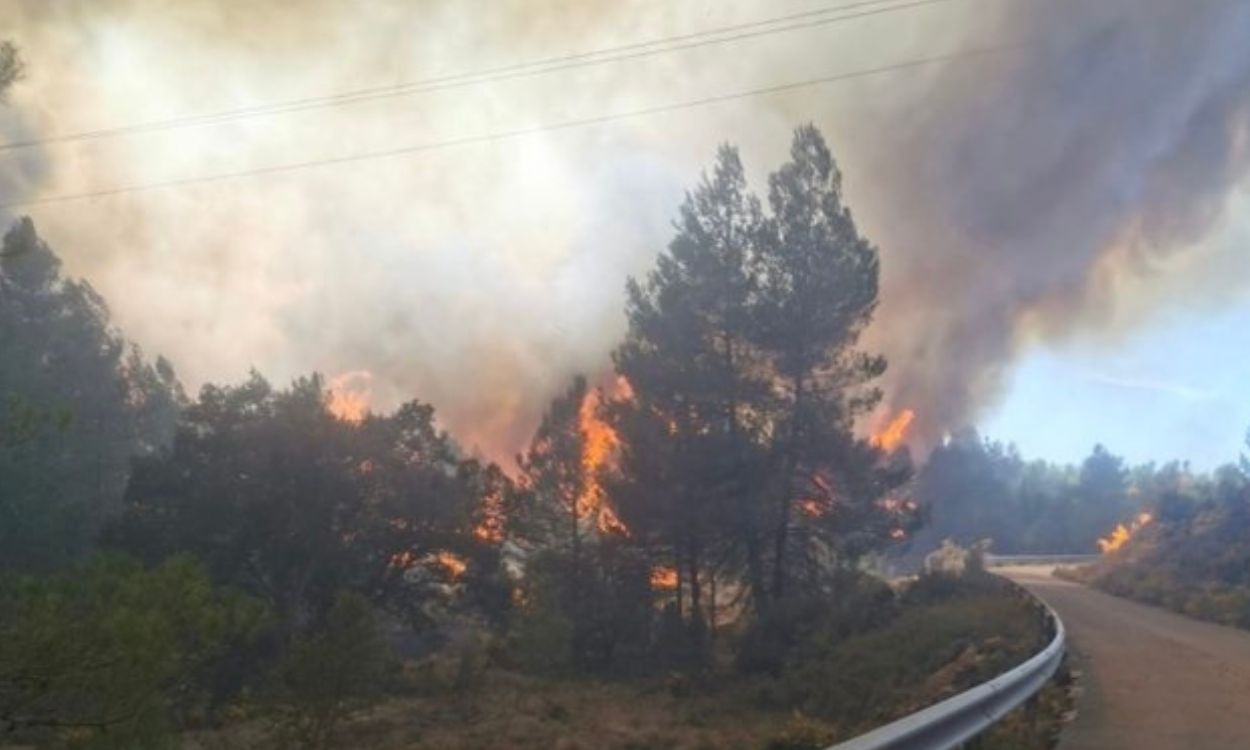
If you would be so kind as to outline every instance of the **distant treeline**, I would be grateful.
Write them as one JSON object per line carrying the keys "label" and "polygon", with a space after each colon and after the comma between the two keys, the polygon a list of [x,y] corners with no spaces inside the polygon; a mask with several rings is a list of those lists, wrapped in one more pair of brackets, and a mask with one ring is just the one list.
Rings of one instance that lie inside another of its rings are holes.
{"label": "distant treeline", "polygon": [[1101,558],[1094,567],[1080,572],[1079,577],[1109,591],[1222,624],[1250,628],[1250,460],[1243,457],[1239,466],[1227,466],[1209,476],[1194,476],[1177,470],[1158,478],[1159,491],[1147,504],[1149,515],[1136,524],[1122,546]]}
{"label": "distant treeline", "polygon": [[973,431],[958,433],[934,450],[915,477],[913,492],[926,512],[925,524],[899,558],[912,565],[947,537],[966,545],[985,539],[992,541],[992,551],[1001,554],[1090,554],[1099,552],[1098,539],[1107,536],[1119,523],[1127,523],[1136,515],[1153,507],[1182,479],[1195,480],[1186,465],[1175,462],[1162,465],[1148,464],[1132,467],[1099,444],[1078,467],[1024,459],[1014,447],[983,438]]}

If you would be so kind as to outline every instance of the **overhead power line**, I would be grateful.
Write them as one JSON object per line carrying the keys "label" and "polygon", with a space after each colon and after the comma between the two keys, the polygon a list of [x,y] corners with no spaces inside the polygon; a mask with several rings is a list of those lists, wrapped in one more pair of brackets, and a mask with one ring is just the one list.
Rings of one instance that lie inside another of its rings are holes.
{"label": "overhead power line", "polygon": [[623,120],[713,105],[731,101],[780,93],[854,79],[1013,51],[1029,46],[1029,41],[914,59],[877,67],[839,73],[797,81],[619,112],[574,119],[541,125],[343,156],[314,159],[237,171],[95,190],[86,192],[58,195],[0,205],[0,209],[13,209],[83,200],[297,171],[319,167],[417,154],[470,145],[501,141],[537,134],[582,128]]}
{"label": "overhead power line", "polygon": [[793,31],[820,27],[871,16],[952,1],[948,0],[863,0],[813,10],[712,29],[577,53],[551,57],[476,71],[320,96],[289,100],[215,112],[77,132],[0,144],[0,152],[47,145],[105,139],[143,133],[186,128],[358,103],[537,76],[565,70],[603,65]]}

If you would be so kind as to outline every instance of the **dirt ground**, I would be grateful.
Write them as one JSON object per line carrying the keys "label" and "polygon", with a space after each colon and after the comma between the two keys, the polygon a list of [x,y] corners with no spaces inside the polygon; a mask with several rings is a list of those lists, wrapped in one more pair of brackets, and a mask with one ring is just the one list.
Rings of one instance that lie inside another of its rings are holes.
{"label": "dirt ground", "polygon": [[1021,567],[996,570],[1030,589],[1054,608],[1066,625],[1080,692],[1076,702],[1077,716],[1064,732],[1059,750],[1157,750],[1180,748],[1187,750],[1245,750],[1250,747],[1250,633],[1196,620],[1096,591],[1081,585],[1052,578],[1050,567]]}

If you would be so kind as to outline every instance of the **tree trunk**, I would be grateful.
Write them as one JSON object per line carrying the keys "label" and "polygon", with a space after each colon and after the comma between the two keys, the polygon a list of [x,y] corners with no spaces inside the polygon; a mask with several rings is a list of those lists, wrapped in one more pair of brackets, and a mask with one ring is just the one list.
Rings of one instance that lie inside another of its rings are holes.
{"label": "tree trunk", "polygon": [[798,464],[796,457],[800,427],[799,423],[803,406],[804,382],[802,375],[798,375],[793,378],[794,396],[794,404],[787,447],[782,457],[781,487],[779,501],[779,521],[774,540],[773,597],[778,598],[784,597],[788,576],[787,551],[794,481],[794,474]]}

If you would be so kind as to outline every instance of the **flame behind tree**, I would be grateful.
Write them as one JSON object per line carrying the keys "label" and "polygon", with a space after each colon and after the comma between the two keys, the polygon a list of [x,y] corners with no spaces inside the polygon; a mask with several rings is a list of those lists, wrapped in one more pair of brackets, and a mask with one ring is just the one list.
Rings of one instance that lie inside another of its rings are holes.
{"label": "flame behind tree", "polygon": [[370,409],[371,385],[373,377],[370,372],[362,370],[346,372],[331,378],[327,385],[327,408],[337,419],[356,424],[363,421]]}
{"label": "flame behind tree", "polygon": [[533,543],[564,548],[577,558],[592,536],[627,535],[628,531],[609,502],[601,482],[601,474],[610,466],[618,446],[618,440],[613,430],[598,417],[600,394],[590,388],[585,378],[578,376],[564,394],[553,401],[525,455],[520,458],[521,484],[531,495],[533,512],[528,514],[521,534]]}
{"label": "flame behind tree", "polygon": [[669,566],[658,566],[652,569],[650,576],[650,584],[653,589],[660,591],[671,591],[677,588],[679,581],[678,571],[674,568]]}
{"label": "flame behind tree", "polygon": [[638,541],[655,546],[658,558],[681,572],[676,605],[696,636],[715,610],[718,581],[728,578],[758,612],[814,584],[840,564],[892,542],[907,510],[891,511],[879,502],[903,484],[910,468],[905,461],[882,462],[880,449],[854,438],[854,421],[875,407],[879,398],[870,383],[884,371],[884,359],[858,350],[858,341],[876,306],[879,268],[876,248],[860,235],[842,199],[841,175],[823,138],[813,126],[797,129],[788,162],[770,176],[767,206],[752,194],[736,149],[722,146],[715,165],[681,206],[673,240],[647,277],[629,282],[626,339],[614,353],[615,368],[635,389],[633,402],[609,411],[622,443],[618,502]]}
{"label": "flame behind tree", "polygon": [[886,425],[873,435],[870,441],[873,445],[888,453],[897,449],[906,439],[910,428],[916,416],[914,411],[910,409],[903,409],[885,424]]}
{"label": "flame behind tree", "polygon": [[482,498],[479,510],[479,516],[474,527],[474,535],[479,541],[490,544],[499,544],[504,541],[507,520],[502,488],[489,491]]}
{"label": "flame behind tree", "polygon": [[[619,447],[618,437],[611,427],[599,417],[600,394],[598,390],[587,389],[579,409],[579,428],[583,436],[582,463],[584,487],[576,502],[576,510],[579,517],[593,520],[595,527],[602,533],[628,535],[628,529],[619,518],[609,501],[602,483],[602,473],[608,468]],[[627,381],[623,378],[617,378],[613,396],[617,398],[627,398],[630,391]]]}
{"label": "flame behind tree", "polygon": [[1153,515],[1149,513],[1141,513],[1130,522],[1128,526],[1122,523],[1118,524],[1108,536],[1098,539],[1097,544],[1102,554],[1109,554],[1121,549],[1130,542],[1136,533],[1153,521]]}

